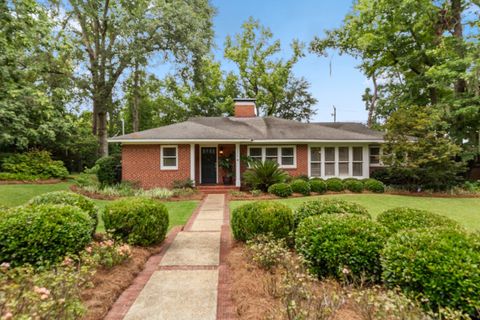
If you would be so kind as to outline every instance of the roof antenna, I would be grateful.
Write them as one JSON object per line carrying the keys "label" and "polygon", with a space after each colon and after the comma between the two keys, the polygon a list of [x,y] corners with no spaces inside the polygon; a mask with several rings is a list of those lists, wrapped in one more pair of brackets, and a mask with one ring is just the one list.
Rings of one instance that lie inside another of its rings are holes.
{"label": "roof antenna", "polygon": [[336,120],[336,108],[333,104],[333,113],[331,115],[333,116],[334,122],[335,124]]}

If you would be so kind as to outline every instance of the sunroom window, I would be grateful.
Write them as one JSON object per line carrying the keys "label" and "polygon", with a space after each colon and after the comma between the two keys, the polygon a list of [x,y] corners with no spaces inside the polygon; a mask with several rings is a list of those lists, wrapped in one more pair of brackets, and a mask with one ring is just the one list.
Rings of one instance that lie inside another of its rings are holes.
{"label": "sunroom window", "polygon": [[310,151],[311,152],[310,156],[311,166],[311,176],[316,177],[320,177],[321,175],[322,156],[321,147],[312,147]]}
{"label": "sunroom window", "polygon": [[339,175],[342,176],[348,176],[349,174],[349,147],[339,147],[338,149],[339,163]]}
{"label": "sunroom window", "polygon": [[353,147],[353,166],[352,164],[353,170],[353,176],[363,176],[363,148],[361,147]]}
{"label": "sunroom window", "polygon": [[349,177],[364,177],[365,173],[364,164],[366,159],[364,153],[364,146],[343,146],[339,147],[323,146],[310,146],[309,169],[309,175],[312,177],[331,177],[336,176],[344,178]]}
{"label": "sunroom window", "polygon": [[248,155],[250,159],[261,161],[267,161],[265,160],[273,161],[279,163],[280,167],[285,168],[294,168],[296,164],[295,159],[295,147],[291,146],[279,147],[281,146],[267,146],[263,147],[248,147]]}
{"label": "sunroom window", "polygon": [[335,163],[336,159],[335,152],[335,148],[333,147],[325,147],[325,176],[335,176]]}

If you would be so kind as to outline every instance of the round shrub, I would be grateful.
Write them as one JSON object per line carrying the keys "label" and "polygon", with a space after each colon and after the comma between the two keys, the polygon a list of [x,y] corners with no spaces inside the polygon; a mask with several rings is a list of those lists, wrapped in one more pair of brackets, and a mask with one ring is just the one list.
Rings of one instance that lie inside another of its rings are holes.
{"label": "round shrub", "polygon": [[294,214],[294,221],[296,226],[304,219],[308,217],[316,215],[329,214],[350,214],[361,215],[371,218],[366,208],[362,206],[355,203],[339,199],[327,199],[323,200],[316,200],[303,202],[297,209]]}
{"label": "round shrub", "polygon": [[286,183],[277,183],[272,185],[268,188],[268,192],[271,194],[281,197],[287,197],[292,195],[292,189],[290,185]]}
{"label": "round shrub", "polygon": [[103,185],[112,185],[120,183],[121,179],[121,162],[119,156],[106,156],[98,159],[95,165],[98,168],[96,174],[99,182]]}
{"label": "round shrub", "polygon": [[377,217],[377,221],[386,227],[391,233],[395,233],[404,230],[420,228],[445,227],[460,228],[459,224],[455,221],[446,217],[428,211],[409,208],[395,208],[384,211]]}
{"label": "round shrub", "polygon": [[359,193],[363,192],[364,186],[362,182],[358,180],[354,179],[350,179],[346,181],[344,181],[344,185],[346,189],[350,191],[355,193]]}
{"label": "round shrub", "polygon": [[376,193],[383,193],[385,190],[385,185],[380,181],[373,179],[366,179],[364,182],[364,188],[369,191]]}
{"label": "round shrub", "polygon": [[330,178],[326,180],[327,188],[328,191],[340,192],[344,190],[345,188],[343,183],[341,179],[337,178]]}
{"label": "round shrub", "polygon": [[250,203],[234,209],[232,213],[231,224],[233,234],[235,239],[243,241],[249,240],[260,234],[270,234],[275,238],[286,238],[293,229],[293,212],[289,207],[277,202],[272,201],[270,202],[258,202]]}
{"label": "round shrub", "polygon": [[297,179],[293,181],[290,184],[291,187],[293,192],[302,194],[303,195],[307,196],[310,194],[311,190],[311,188],[309,182],[306,181],[301,179]]}
{"label": "round shrub", "polygon": [[347,277],[357,279],[363,277],[370,281],[378,281],[381,275],[380,258],[380,252],[386,240],[387,235],[383,226],[365,217],[354,215],[322,215],[306,218],[300,224],[296,232],[295,241],[296,250],[306,258],[310,263],[312,270],[320,277],[332,276],[341,279]]}
{"label": "round shrub", "polygon": [[163,241],[167,232],[169,221],[168,211],[165,205],[155,200],[146,198],[125,198],[113,202],[105,207],[105,211],[103,216],[105,225],[105,229],[115,237],[134,245],[146,246],[159,243]]}
{"label": "round shrub", "polygon": [[29,202],[30,205],[49,204],[64,204],[78,207],[87,213],[95,222],[95,227],[96,227],[98,216],[98,209],[95,204],[92,200],[82,195],[76,193],[65,191],[56,191],[39,195],[31,199]]}
{"label": "round shrub", "polygon": [[310,182],[311,191],[314,192],[322,194],[326,192],[327,191],[327,187],[326,182],[321,179],[312,179]]}
{"label": "round shrub", "polygon": [[407,295],[416,298],[424,298],[429,307],[435,310],[439,307],[448,307],[460,310],[471,315],[477,315],[480,299],[478,292],[480,285],[480,274],[477,269],[480,264],[480,244],[475,238],[462,231],[449,228],[432,228],[428,229],[405,230],[400,232],[390,238],[382,252],[382,265],[383,269],[382,278],[388,287],[401,287]]}
{"label": "round shrub", "polygon": [[43,265],[60,261],[67,255],[76,254],[91,242],[91,233],[93,221],[86,212],[77,207],[66,205],[42,204],[11,209],[4,213],[0,222],[0,262],[8,262],[15,266],[27,263],[34,265]]}

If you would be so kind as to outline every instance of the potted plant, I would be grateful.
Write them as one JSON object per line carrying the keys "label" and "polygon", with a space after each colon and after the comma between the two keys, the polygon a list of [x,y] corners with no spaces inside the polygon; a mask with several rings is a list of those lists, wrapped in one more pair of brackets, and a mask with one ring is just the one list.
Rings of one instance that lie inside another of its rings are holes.
{"label": "potted plant", "polygon": [[226,185],[231,185],[233,182],[233,154],[228,155],[230,156],[225,156],[219,159],[219,167],[223,168],[224,173],[223,178],[223,184]]}

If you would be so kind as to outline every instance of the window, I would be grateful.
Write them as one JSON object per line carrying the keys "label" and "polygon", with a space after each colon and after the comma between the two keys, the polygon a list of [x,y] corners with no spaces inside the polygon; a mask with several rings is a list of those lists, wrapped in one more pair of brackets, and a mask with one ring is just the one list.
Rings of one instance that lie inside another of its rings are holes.
{"label": "window", "polygon": [[378,146],[371,146],[369,149],[370,155],[369,159],[371,165],[380,165],[380,147]]}
{"label": "window", "polygon": [[339,175],[342,176],[348,176],[349,174],[349,147],[340,147],[338,148],[339,166]]}
{"label": "window", "polygon": [[178,169],[178,163],[177,159],[178,155],[178,150],[177,146],[161,146],[161,169],[166,170],[174,170]]}
{"label": "window", "polygon": [[279,163],[282,168],[296,168],[295,153],[295,146],[281,146],[283,147],[275,146],[255,147],[251,146],[253,147],[248,147],[248,156],[252,159],[260,161],[264,161],[268,160],[273,161]]}
{"label": "window", "polygon": [[352,167],[353,171],[353,176],[363,176],[363,147],[353,147],[353,163]]}
{"label": "window", "polygon": [[310,160],[311,172],[311,176],[316,177],[321,177],[321,167],[322,163],[321,162],[322,158],[321,147],[312,147],[310,150]]}
{"label": "window", "polygon": [[336,159],[335,152],[335,148],[333,147],[325,147],[325,176],[335,176],[335,157]]}

